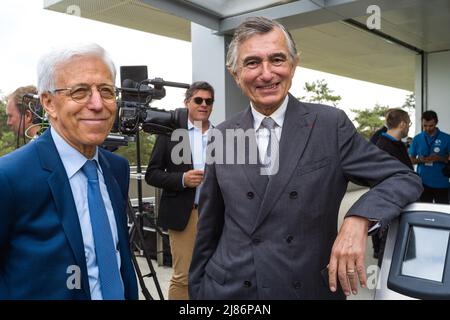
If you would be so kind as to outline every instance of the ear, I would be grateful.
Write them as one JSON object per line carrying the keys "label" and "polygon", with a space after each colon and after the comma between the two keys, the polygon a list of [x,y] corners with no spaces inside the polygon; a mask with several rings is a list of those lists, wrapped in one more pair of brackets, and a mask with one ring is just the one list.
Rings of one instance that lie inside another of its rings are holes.
{"label": "ear", "polygon": [[409,125],[407,121],[401,121],[401,123],[400,124],[402,129],[407,128],[405,127],[409,127]]}
{"label": "ear", "polygon": [[293,77],[295,73],[297,65],[298,67],[300,63],[300,56],[298,53],[295,58],[292,62],[293,65],[291,66],[293,67],[292,70],[292,74],[291,76]]}
{"label": "ear", "polygon": [[33,119],[31,111],[27,109],[24,114],[26,124],[27,123],[31,123],[32,121],[32,117]]}
{"label": "ear", "polygon": [[235,81],[238,86],[240,87],[240,83],[238,74],[229,67],[227,67],[228,72],[229,72]]}
{"label": "ear", "polygon": [[40,100],[41,104],[48,115],[52,118],[56,118],[57,112],[56,114],[55,100],[55,96],[54,96],[47,92],[46,92],[42,94],[41,93]]}

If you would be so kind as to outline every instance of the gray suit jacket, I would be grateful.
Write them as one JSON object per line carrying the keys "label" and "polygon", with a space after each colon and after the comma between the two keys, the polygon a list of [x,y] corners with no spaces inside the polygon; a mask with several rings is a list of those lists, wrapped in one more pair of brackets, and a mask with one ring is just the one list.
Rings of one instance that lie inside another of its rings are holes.
{"label": "gray suit jacket", "polygon": [[[339,206],[346,191],[348,181],[370,186],[371,190],[361,197],[348,212],[347,216],[356,215],[381,221],[383,225],[398,215],[404,206],[417,200],[422,190],[420,178],[401,163],[361,137],[343,111],[322,105],[301,103],[290,95],[280,141],[280,165],[278,174],[269,179],[261,174],[259,165],[208,164],[200,198],[198,232],[190,270],[189,292],[192,299],[344,299],[343,292],[330,293],[324,276],[334,241],[337,235],[337,222]],[[249,107],[242,112],[217,127],[223,133],[226,129],[241,128],[245,130],[253,128],[253,118]]]}

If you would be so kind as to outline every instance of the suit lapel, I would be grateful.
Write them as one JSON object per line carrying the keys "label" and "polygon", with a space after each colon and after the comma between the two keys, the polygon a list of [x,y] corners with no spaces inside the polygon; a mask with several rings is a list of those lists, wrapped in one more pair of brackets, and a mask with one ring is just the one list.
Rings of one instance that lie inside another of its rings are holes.
{"label": "suit lapel", "polygon": [[284,120],[280,144],[280,155],[279,170],[276,175],[270,177],[257,218],[253,231],[254,232],[267,216],[270,212],[276,203],[293,175],[299,161],[307,144],[316,119],[316,113],[309,113],[304,105],[291,95],[289,95],[289,100]]}
{"label": "suit lapel", "polygon": [[43,169],[51,172],[47,180],[52,193],[56,208],[65,234],[71,248],[76,261],[82,272],[82,285],[87,296],[90,298],[90,293],[84,247],[79,220],[70,185],[66,172],[50,133],[49,129],[35,142],[37,148]]}
{"label": "suit lapel", "polygon": [[[261,199],[263,198],[268,181],[267,176],[261,175],[261,169],[262,167],[258,160],[258,164],[250,164],[249,157],[251,156],[250,154],[249,145],[252,144],[257,146],[256,138],[254,133],[253,118],[250,107],[248,107],[240,121],[236,125],[235,129],[243,129],[244,132],[249,132],[246,130],[253,130],[253,134],[250,134],[250,139],[249,143],[245,143],[245,164],[239,166],[247,178],[254,189]],[[237,150],[236,143],[233,143],[235,150],[235,155],[243,151]],[[259,154],[257,154],[257,159],[259,159]]]}

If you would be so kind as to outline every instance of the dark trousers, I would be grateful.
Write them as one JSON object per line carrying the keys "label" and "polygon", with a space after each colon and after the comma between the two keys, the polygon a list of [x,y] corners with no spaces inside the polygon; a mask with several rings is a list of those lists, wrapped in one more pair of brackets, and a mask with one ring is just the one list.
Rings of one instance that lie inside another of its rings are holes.
{"label": "dark trousers", "polygon": [[449,189],[447,188],[443,189],[433,188],[423,185],[424,189],[424,190],[420,198],[421,203],[422,202],[446,204],[449,204]]}

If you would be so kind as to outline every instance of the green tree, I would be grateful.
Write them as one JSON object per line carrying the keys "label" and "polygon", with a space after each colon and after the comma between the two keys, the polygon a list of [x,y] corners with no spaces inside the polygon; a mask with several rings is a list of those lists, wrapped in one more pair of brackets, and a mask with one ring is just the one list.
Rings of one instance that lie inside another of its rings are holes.
{"label": "green tree", "polygon": [[2,156],[13,151],[15,148],[16,142],[16,138],[12,131],[10,131],[6,124],[7,122],[6,109],[6,103],[4,99],[1,99],[0,102],[0,156]]}
{"label": "green tree", "polygon": [[377,104],[373,109],[367,109],[361,110],[351,109],[352,112],[356,113],[356,117],[354,119],[358,124],[357,131],[368,140],[372,134],[378,129],[384,125],[385,121],[385,116],[386,112],[389,108],[389,106],[382,106]]}
{"label": "green tree", "polygon": [[[145,132],[140,131],[140,151],[141,165],[147,167],[153,147],[156,140],[156,135],[151,135]],[[119,149],[114,153],[121,155],[129,160],[130,165],[137,165],[136,142],[129,142],[128,146],[119,147]]]}
{"label": "green tree", "polygon": [[413,92],[412,92],[406,96],[404,104],[402,105],[402,109],[406,109],[405,111],[409,112],[407,113],[414,111],[415,109],[415,96]]}
{"label": "green tree", "polygon": [[299,97],[298,100],[314,103],[331,103],[335,108],[342,98],[338,95],[333,95],[334,91],[329,88],[327,83],[323,80],[317,80],[311,83],[306,82],[303,89],[307,92],[306,96]]}

